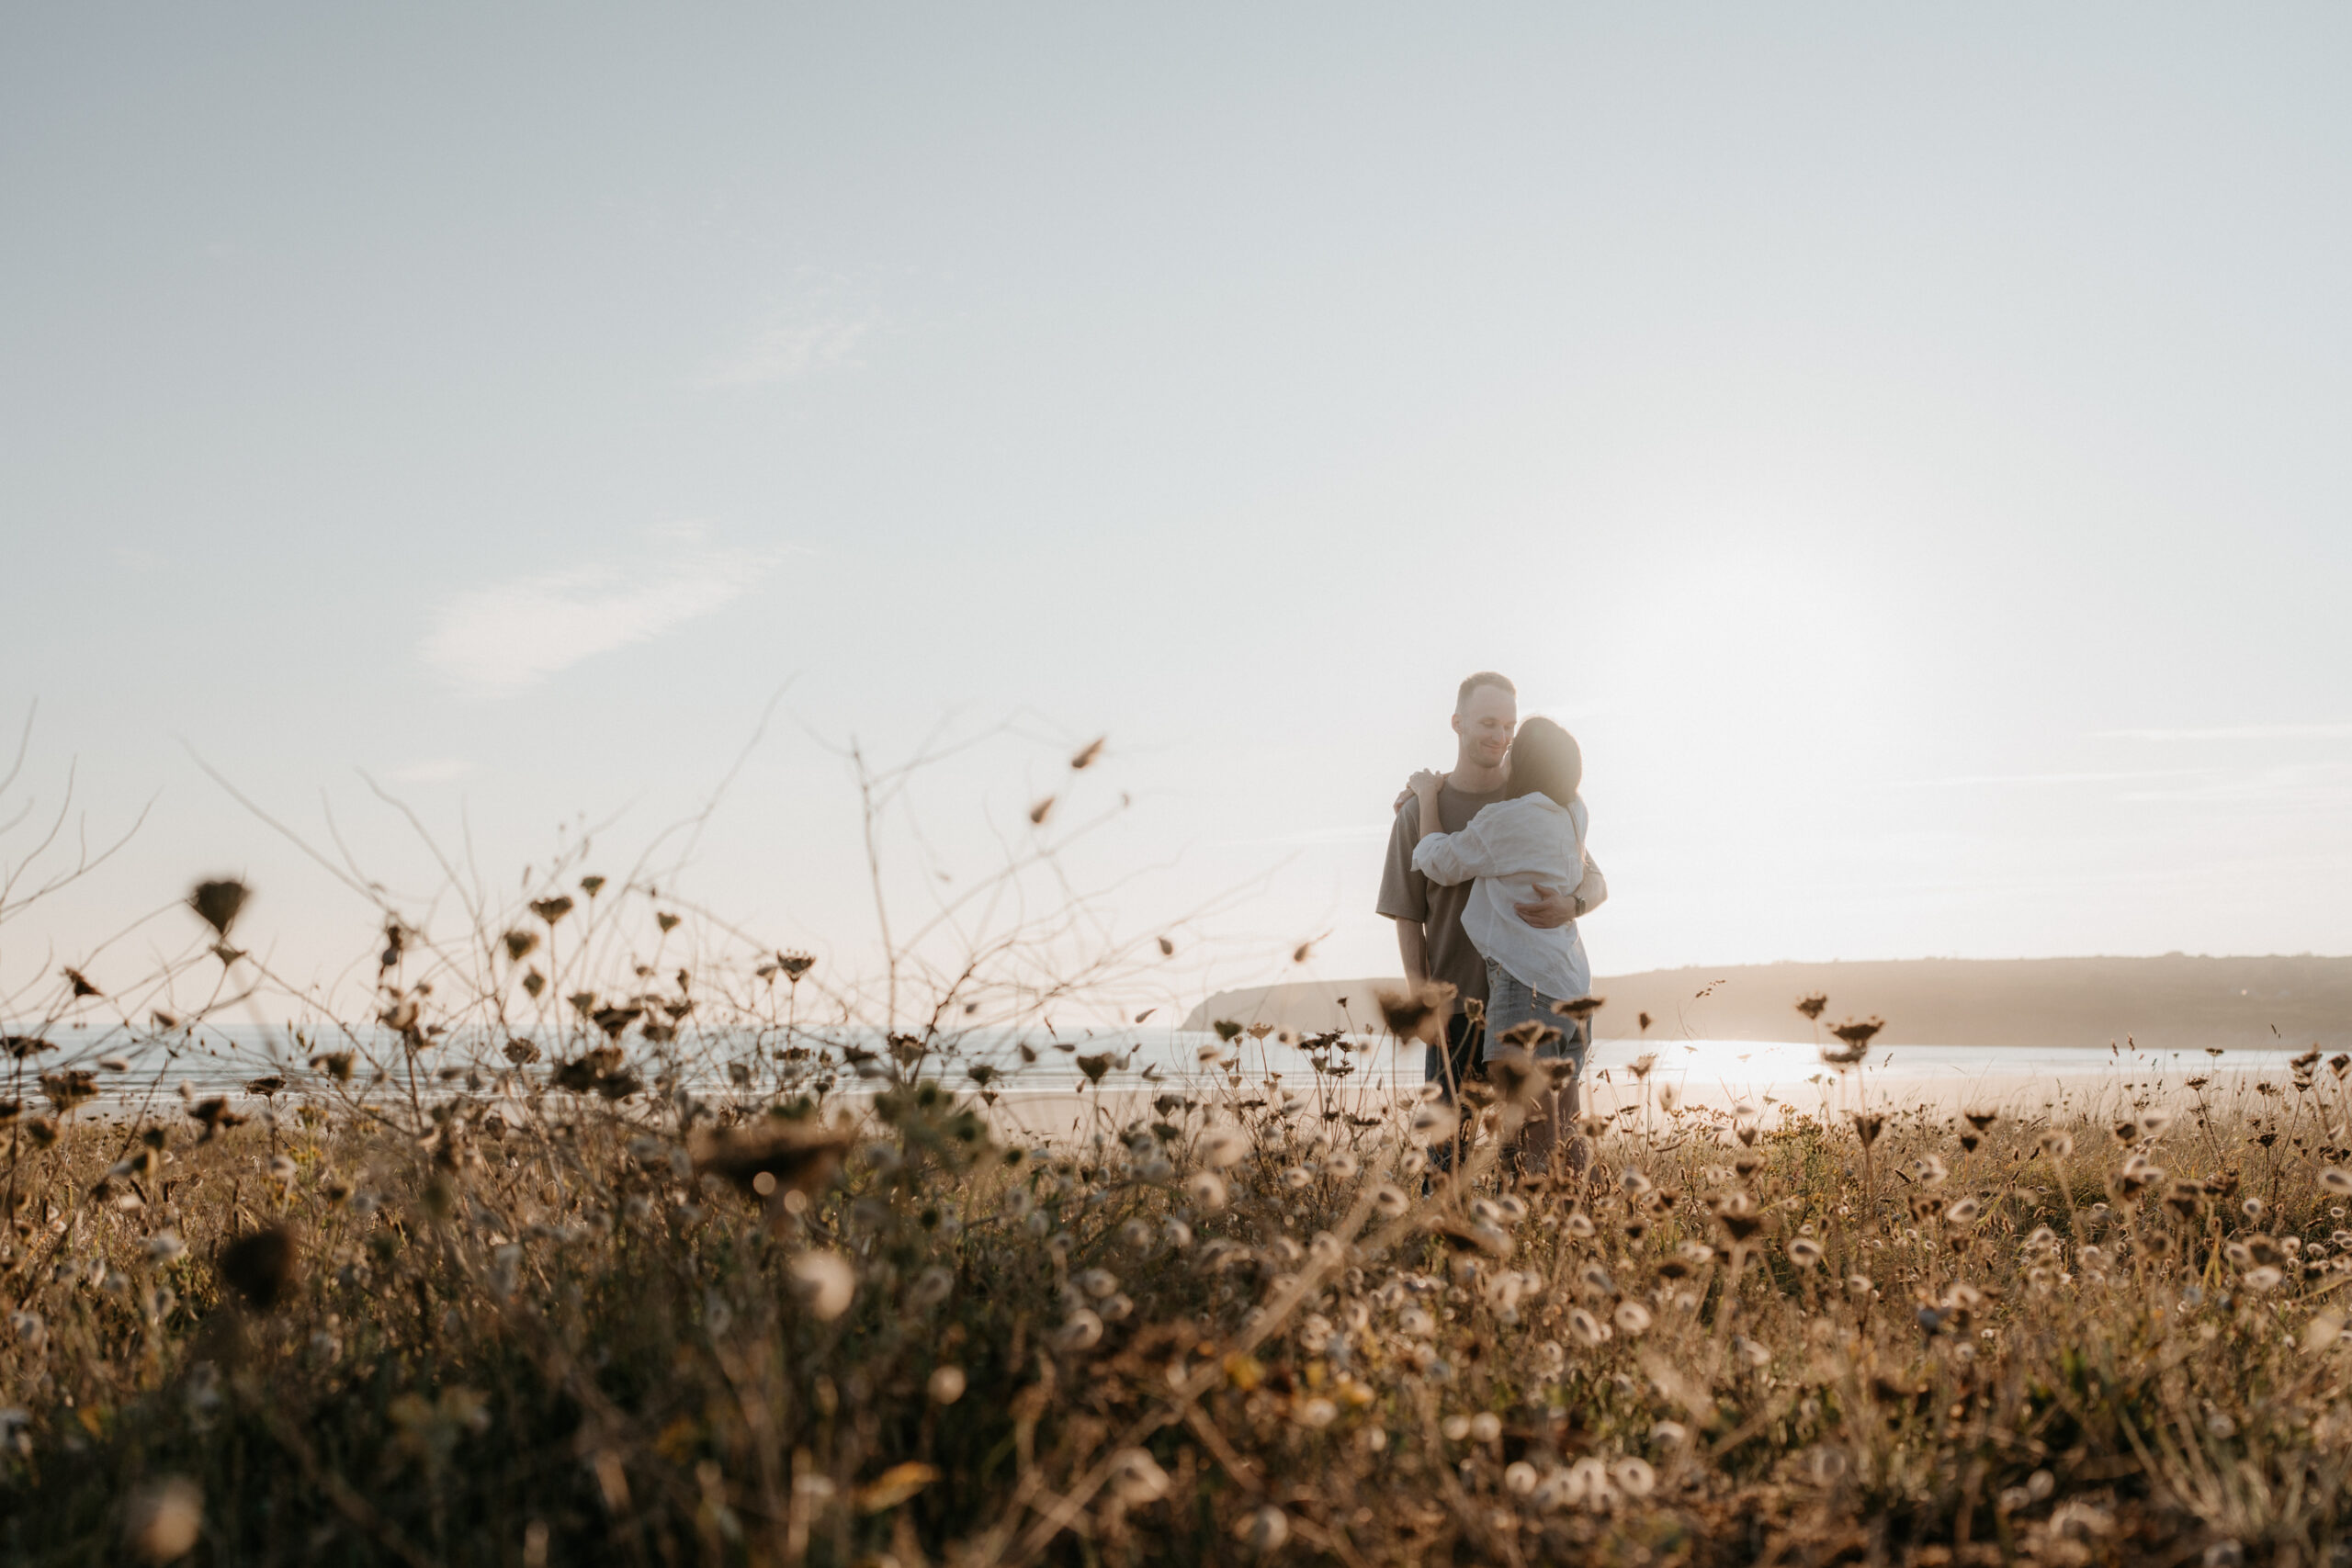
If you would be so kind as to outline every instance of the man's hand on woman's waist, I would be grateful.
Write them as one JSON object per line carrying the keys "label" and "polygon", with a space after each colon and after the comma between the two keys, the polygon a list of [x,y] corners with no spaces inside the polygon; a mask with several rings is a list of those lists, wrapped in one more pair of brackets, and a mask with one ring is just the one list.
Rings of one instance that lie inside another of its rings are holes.
{"label": "man's hand on woman's waist", "polygon": [[1547,930],[1562,927],[1579,918],[1584,912],[1581,900],[1574,891],[1561,892],[1538,882],[1532,886],[1538,897],[1535,902],[1514,904],[1514,910],[1522,921],[1532,927]]}

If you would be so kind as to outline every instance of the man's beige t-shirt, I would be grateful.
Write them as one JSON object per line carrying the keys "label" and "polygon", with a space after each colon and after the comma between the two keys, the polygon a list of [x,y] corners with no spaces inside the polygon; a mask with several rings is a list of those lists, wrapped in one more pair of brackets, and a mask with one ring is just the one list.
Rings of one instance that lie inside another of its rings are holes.
{"label": "man's beige t-shirt", "polygon": [[[1449,886],[1434,885],[1413,866],[1413,851],[1420,836],[1419,800],[1409,797],[1395,816],[1376,912],[1391,919],[1414,921],[1422,926],[1430,978],[1455,986],[1457,1012],[1472,998],[1484,1003],[1487,991],[1485,961],[1463,930],[1462,916],[1476,885],[1473,880]],[[1505,798],[1501,788],[1484,794],[1464,793],[1449,783],[1440,787],[1438,801],[1442,830],[1450,833],[1464,831],[1481,807]]]}

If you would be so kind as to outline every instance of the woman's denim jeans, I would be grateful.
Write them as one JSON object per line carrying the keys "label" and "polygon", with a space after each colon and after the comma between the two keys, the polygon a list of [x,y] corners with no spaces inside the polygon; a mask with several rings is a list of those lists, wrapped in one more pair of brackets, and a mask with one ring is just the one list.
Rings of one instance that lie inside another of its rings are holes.
{"label": "woman's denim jeans", "polygon": [[1561,1037],[1542,1046],[1536,1054],[1545,1059],[1572,1059],[1576,1065],[1576,1079],[1581,1080],[1589,1046],[1589,1020],[1569,1020],[1551,1011],[1555,999],[1521,982],[1491,959],[1487,961],[1488,986],[1484,1057],[1490,1060],[1502,1049],[1501,1037],[1519,1023],[1533,1021],[1559,1032]]}

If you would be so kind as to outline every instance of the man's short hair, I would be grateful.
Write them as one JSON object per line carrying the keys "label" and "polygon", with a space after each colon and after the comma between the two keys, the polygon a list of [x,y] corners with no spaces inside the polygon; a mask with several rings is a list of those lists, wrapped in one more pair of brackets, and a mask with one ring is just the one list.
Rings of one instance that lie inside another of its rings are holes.
{"label": "man's short hair", "polygon": [[1502,674],[1489,671],[1473,673],[1462,682],[1457,694],[1456,714],[1464,711],[1471,697],[1477,689],[1486,686],[1497,687],[1515,698],[1517,690],[1511,681]]}

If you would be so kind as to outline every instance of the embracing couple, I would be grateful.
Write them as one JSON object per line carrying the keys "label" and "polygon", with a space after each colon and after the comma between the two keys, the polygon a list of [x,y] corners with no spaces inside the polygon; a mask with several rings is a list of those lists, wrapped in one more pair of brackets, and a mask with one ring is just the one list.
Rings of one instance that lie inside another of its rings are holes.
{"label": "embracing couple", "polygon": [[1557,1137],[1577,1113],[1578,1087],[1590,1038],[1589,1021],[1555,1015],[1553,1005],[1589,995],[1591,975],[1576,922],[1607,897],[1606,883],[1584,848],[1589,815],[1579,793],[1582,767],[1577,743],[1561,726],[1541,716],[1518,723],[1515,686],[1503,675],[1483,671],[1462,682],[1452,720],[1458,749],[1452,771],[1415,773],[1399,804],[1389,843],[1377,912],[1395,920],[1406,979],[1416,991],[1434,981],[1454,987],[1442,1041],[1427,1047],[1426,1074],[1451,1103],[1461,1082],[1482,1075],[1485,1062],[1515,1047],[1505,1037],[1530,1021],[1556,1034],[1536,1047],[1536,1055],[1574,1064],[1556,1092],[1540,1099],[1518,1142],[1521,1168],[1544,1170]]}

